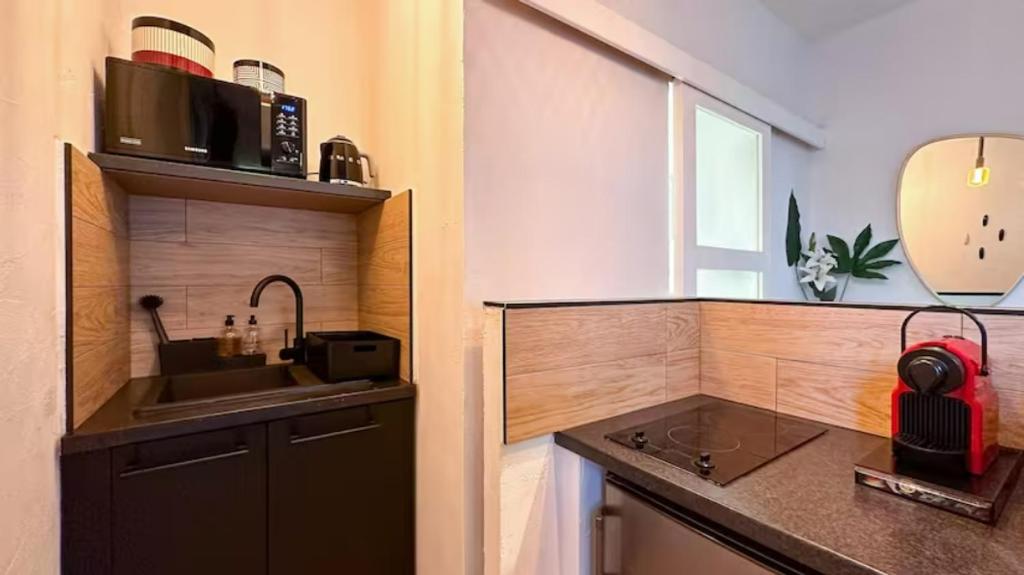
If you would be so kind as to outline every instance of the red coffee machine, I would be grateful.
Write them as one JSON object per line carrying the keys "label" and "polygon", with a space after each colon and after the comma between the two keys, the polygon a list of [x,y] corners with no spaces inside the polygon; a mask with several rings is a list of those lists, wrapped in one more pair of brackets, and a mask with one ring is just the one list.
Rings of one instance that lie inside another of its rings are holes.
{"label": "red coffee machine", "polygon": [[[998,398],[989,378],[987,333],[984,326],[972,312],[947,306],[931,306],[909,313],[901,327],[901,356],[898,362],[899,383],[892,394],[892,436],[893,454],[899,463],[943,472],[982,475],[999,455],[998,438]],[[907,346],[907,327],[913,317],[923,311],[942,311],[959,313],[973,321],[980,333],[981,345],[959,336],[948,336]]]}

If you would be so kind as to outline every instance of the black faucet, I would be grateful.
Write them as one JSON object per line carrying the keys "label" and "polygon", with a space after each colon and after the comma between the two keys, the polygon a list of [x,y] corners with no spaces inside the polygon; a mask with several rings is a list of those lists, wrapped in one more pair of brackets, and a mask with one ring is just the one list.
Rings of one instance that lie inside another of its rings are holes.
{"label": "black faucet", "polygon": [[305,364],[305,341],[303,327],[303,296],[299,285],[290,277],[283,275],[270,275],[259,281],[254,288],[250,298],[250,306],[254,308],[258,307],[262,291],[269,285],[276,282],[284,283],[292,289],[295,299],[295,322],[296,336],[291,347],[287,347],[288,342],[287,329],[285,333],[285,339],[286,347],[280,350],[279,357],[283,360],[291,360],[297,364]]}

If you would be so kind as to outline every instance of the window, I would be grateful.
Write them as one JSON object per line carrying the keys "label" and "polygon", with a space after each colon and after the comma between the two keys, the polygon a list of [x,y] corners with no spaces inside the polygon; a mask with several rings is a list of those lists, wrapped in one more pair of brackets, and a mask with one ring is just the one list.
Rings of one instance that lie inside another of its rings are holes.
{"label": "window", "polygon": [[712,297],[738,299],[760,299],[762,295],[762,276],[761,272],[738,270],[696,269],[696,296],[701,297]]}
{"label": "window", "polygon": [[761,134],[698,105],[695,110],[696,198],[696,243],[700,246],[752,251],[762,251],[761,226],[762,214],[761,191]]}
{"label": "window", "polygon": [[772,237],[765,207],[768,203],[770,128],[763,123],[689,86],[675,85],[675,96],[673,141],[675,145],[673,209],[677,211],[674,242],[680,249],[672,263],[674,292],[688,296],[758,299],[763,296],[763,277],[770,264],[770,253],[765,248],[765,237]]}

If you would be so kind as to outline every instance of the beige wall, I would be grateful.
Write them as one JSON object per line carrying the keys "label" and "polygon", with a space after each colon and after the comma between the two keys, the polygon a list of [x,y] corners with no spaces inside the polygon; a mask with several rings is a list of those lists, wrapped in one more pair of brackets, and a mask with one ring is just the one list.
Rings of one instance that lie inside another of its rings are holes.
{"label": "beige wall", "polygon": [[0,51],[5,61],[0,78],[0,194],[0,326],[0,450],[0,573],[52,575],[58,573],[59,544],[56,445],[63,423],[63,359],[60,258],[62,237],[58,224],[62,208],[58,198],[58,157],[55,89],[57,66],[56,44],[57,4],[54,0],[13,0],[4,3],[4,17],[0,22]]}
{"label": "beige wall", "polygon": [[396,190],[413,189],[414,372],[418,390],[417,438],[417,572],[424,575],[475,575],[481,571],[479,451],[480,442],[465,386],[463,282],[464,277],[463,182],[462,2],[447,0],[394,0],[374,3],[371,50],[373,66],[370,145],[381,166],[381,185]]}
{"label": "beige wall", "polygon": [[350,137],[364,152],[374,153],[363,144],[369,139],[370,78],[373,68],[369,59],[370,27],[367,22],[374,3],[357,0],[296,0],[288,2],[265,0],[212,1],[208,0],[62,0],[60,19],[61,40],[58,44],[61,60],[60,95],[62,135],[82,150],[95,150],[95,110],[102,95],[105,56],[130,57],[131,19],[142,14],[164,16],[194,27],[210,37],[216,47],[215,77],[231,81],[233,61],[243,58],[265,59],[285,71],[286,91],[308,99],[308,122],[309,170],[318,169],[319,143],[339,133]]}
{"label": "beige wall", "polygon": [[[287,90],[309,99],[310,146],[338,133],[345,134],[379,161],[382,188],[414,189],[416,341],[415,379],[420,386],[418,422],[418,572],[428,574],[479,573],[482,545],[479,541],[478,442],[467,441],[466,398],[464,387],[462,269],[462,3],[442,0],[391,0],[387,2],[307,0],[297,2],[177,0],[13,0],[0,27],[4,54],[18,54],[0,76],[0,109],[5,120],[0,175],[0,319],[6,328],[0,336],[0,430],[5,438],[0,453],[3,470],[18,469],[19,473],[0,473],[0,568],[10,573],[53,574],[58,572],[59,552],[56,441],[63,428],[63,381],[59,351],[62,249],[57,228],[59,220],[56,136],[86,151],[96,149],[95,115],[100,103],[103,58],[109,54],[128,58],[130,18],[143,14],[164,15],[199,28],[217,43],[216,77],[230,80],[232,60],[243,57],[264,58],[285,69]],[[319,151],[312,149],[310,168],[315,169]],[[14,149],[9,133],[23,134]]]}

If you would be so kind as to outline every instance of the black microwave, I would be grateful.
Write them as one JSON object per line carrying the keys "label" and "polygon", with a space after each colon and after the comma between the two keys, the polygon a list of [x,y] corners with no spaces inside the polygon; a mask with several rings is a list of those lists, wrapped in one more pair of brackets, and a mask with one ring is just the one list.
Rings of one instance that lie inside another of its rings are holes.
{"label": "black microwave", "polygon": [[169,67],[108,57],[106,63],[104,152],[114,153],[306,178],[306,100],[285,94],[265,94],[251,87],[195,75]]}

